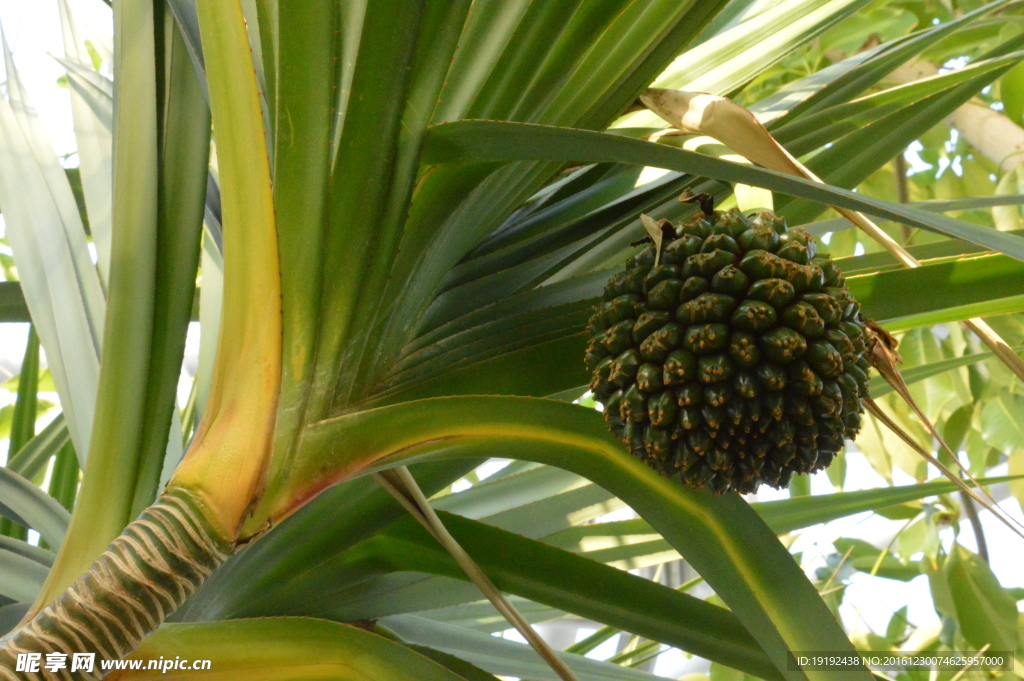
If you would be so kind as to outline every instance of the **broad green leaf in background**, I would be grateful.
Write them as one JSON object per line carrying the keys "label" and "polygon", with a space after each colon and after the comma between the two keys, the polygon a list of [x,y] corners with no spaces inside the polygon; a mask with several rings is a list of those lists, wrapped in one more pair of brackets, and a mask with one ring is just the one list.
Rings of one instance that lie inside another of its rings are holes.
{"label": "broad green leaf in background", "polygon": [[955,543],[943,566],[943,573],[948,584],[962,635],[977,650],[987,645],[993,650],[1016,651],[1018,639],[1018,614],[1015,600],[1001,585],[987,564],[981,558]]}
{"label": "broad green leaf in background", "polygon": [[995,399],[988,401],[982,409],[980,419],[983,437],[992,446],[1000,449],[1009,454],[1021,448],[1021,444],[1024,440],[1024,396],[1011,393],[1004,393]]}
{"label": "broad green leaf in background", "polygon": [[1000,97],[1004,105],[1004,112],[1010,120],[1020,125],[1024,124],[1024,64],[1015,67],[1003,75],[1000,80]]}
{"label": "broad green leaf in background", "polygon": [[[912,316],[933,312],[941,315],[944,321],[958,321],[947,317],[954,316],[958,307],[998,301],[1013,301],[1014,311],[1024,308],[1024,301],[1018,291],[1024,290],[1024,263],[1006,256],[988,255],[908,269],[849,276],[847,281],[853,295],[864,306],[864,315],[877,320],[885,320],[887,328],[902,329],[922,324],[914,321]],[[913,296],[904,295],[906,291],[915,291]],[[939,322],[925,322],[931,325]]]}

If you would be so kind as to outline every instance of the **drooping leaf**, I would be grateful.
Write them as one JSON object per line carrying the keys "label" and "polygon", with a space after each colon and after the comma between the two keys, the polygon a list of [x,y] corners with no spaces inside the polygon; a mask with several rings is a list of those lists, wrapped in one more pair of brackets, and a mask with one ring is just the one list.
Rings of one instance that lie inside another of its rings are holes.
{"label": "drooping leaf", "polygon": [[48,572],[48,568],[35,561],[7,550],[0,545],[0,595],[15,601],[28,602],[34,600],[42,586]]}
{"label": "drooping leaf", "polygon": [[[470,662],[494,674],[536,679],[544,681],[558,681],[558,678],[528,646],[481,633],[411,615],[400,615],[382,619],[380,623],[407,641],[438,649]],[[560,656],[582,681],[654,681],[660,677],[645,672],[585,658],[581,656],[561,652]]]}
{"label": "drooping leaf", "polygon": [[105,307],[99,276],[89,257],[84,230],[70,186],[25,92],[5,41],[4,46],[8,78],[7,98],[0,98],[0,142],[7,162],[0,165],[0,203],[3,207],[7,234],[20,266],[21,288],[47,356],[80,461],[84,463],[90,441],[99,371],[99,351],[103,334]]}
{"label": "drooping leaf", "polygon": [[42,538],[52,547],[60,547],[70,520],[68,512],[53,499],[29,481],[5,467],[0,468],[0,514],[39,532]]}
{"label": "drooping leaf", "polygon": [[[501,590],[621,628],[768,678],[782,678],[736,618],[723,609],[620,570],[459,516],[442,514],[446,528]],[[317,567],[264,594],[260,602],[249,607],[246,615],[255,616],[274,611],[334,619],[373,618],[405,611],[412,605],[406,599],[383,597],[374,609],[370,577],[389,572],[430,574],[465,580],[465,574],[432,537],[408,516],[390,528]],[[435,582],[435,591],[444,586]]]}
{"label": "drooping leaf", "polygon": [[424,155],[424,162],[429,164],[550,159],[583,162],[618,162],[657,167],[761,187],[825,204],[867,212],[899,222],[972,242],[1024,261],[1024,240],[958,220],[919,211],[833,187],[825,186],[771,171],[735,163],[657,144],[588,131],[491,121],[461,121],[433,127]]}
{"label": "drooping leaf", "polygon": [[[390,455],[385,465],[431,457],[479,456],[483,446],[490,456],[524,458],[565,468],[591,479],[633,507],[701,573],[749,629],[779,669],[786,675],[785,646],[807,645],[812,647],[788,649],[840,649],[850,645],[827,609],[777,539],[741,498],[690,490],[663,479],[628,456],[610,438],[597,411],[553,401],[518,398],[474,397],[429,400],[377,409],[323,422],[308,430],[304,443],[307,448],[296,461],[322,472],[315,486],[327,482],[325,466],[338,471],[369,467],[378,458]],[[799,618],[790,617],[798,600],[801,604]],[[739,572],[738,565],[749,563],[751,570]],[[767,582],[757,575],[774,574]],[[375,424],[385,418],[387,429]],[[770,561],[771,571],[760,569]],[[778,575],[793,574],[782,581]]]}

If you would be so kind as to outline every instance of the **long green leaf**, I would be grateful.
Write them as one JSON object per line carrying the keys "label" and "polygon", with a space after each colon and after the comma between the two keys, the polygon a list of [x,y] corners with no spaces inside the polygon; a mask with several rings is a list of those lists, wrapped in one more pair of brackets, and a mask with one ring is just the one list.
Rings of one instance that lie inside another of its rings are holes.
{"label": "long green leaf", "polygon": [[161,117],[157,222],[156,226],[154,303],[142,429],[140,435],[139,460],[130,516],[135,518],[155,497],[161,474],[165,468],[175,466],[182,455],[182,445],[177,433],[169,437],[177,413],[176,398],[186,337],[195,293],[207,183],[206,172],[209,154],[210,113],[183,38],[176,25],[171,23],[165,53],[165,90],[162,94],[163,111]]}
{"label": "long green leaf", "polygon": [[[39,341],[34,326],[30,326],[24,354],[19,373],[17,395],[12,416],[8,449],[8,462],[35,434],[35,423],[37,415],[37,397],[39,366]],[[0,534],[21,539],[27,538],[27,529],[16,525],[10,519],[1,519],[0,524]]]}
{"label": "long green leaf", "polygon": [[47,549],[36,546],[22,540],[8,537],[0,537],[0,548],[8,552],[27,558],[48,568],[52,565],[55,556],[53,552]]}
{"label": "long green leaf", "polygon": [[[404,103],[415,54],[416,37],[424,8],[421,3],[405,0],[387,3],[370,0],[362,27],[362,37],[351,90],[359,95],[349,100],[329,191],[327,227],[323,243],[324,271],[332,274],[323,280],[315,354],[317,364],[309,392],[307,409],[313,418],[321,418],[329,413],[340,381],[342,394],[347,394],[363,339],[354,322],[360,304],[378,306],[376,296],[366,296],[365,286],[377,287],[366,279],[382,258],[388,262],[397,243],[396,224],[386,231],[380,229],[388,204],[390,181],[393,176]],[[347,378],[338,379],[339,369]]]}
{"label": "long green leaf", "polygon": [[37,604],[40,608],[60,593],[94,561],[131,520],[145,410],[145,392],[149,370],[155,291],[158,202],[158,146],[154,8],[150,5],[129,3],[115,7],[115,78],[120,85],[115,98],[117,148],[114,163],[114,195],[112,221],[111,268],[103,341],[104,357],[96,389],[96,413],[89,445],[90,461],[73,517],[68,540],[62,547]]}
{"label": "long green leaf", "polygon": [[[444,515],[446,527],[501,590],[643,635],[765,678],[781,678],[739,621],[724,609],[634,575],[459,516]],[[443,549],[408,516],[380,534],[267,593],[247,610],[248,616],[275,612],[341,619],[359,615],[372,618],[408,609],[407,601],[385,597],[380,611],[367,596],[369,578],[384,571],[431,574],[466,580],[465,574]]]}
{"label": "long green leaf", "polygon": [[390,455],[384,466],[419,458],[477,456],[486,448],[487,455],[531,460],[562,467],[593,480],[637,510],[701,573],[747,627],[783,674],[800,678],[800,673],[787,671],[786,650],[844,650],[851,645],[793,560],[745,501],[735,495],[716,497],[705,491],[695,492],[663,479],[628,456],[609,435],[598,412],[554,401],[519,398],[476,397],[428,400],[367,411],[326,421],[309,429],[304,442],[307,448],[296,464],[314,469],[322,476],[327,469],[352,471],[369,465],[377,458]]}
{"label": "long green leaf", "polygon": [[349,363],[359,369],[351,378],[343,365],[339,385],[339,402],[344,403],[357,395],[363,395],[378,378],[379,357],[392,354],[393,348],[383,348],[383,339],[376,333],[391,321],[376,302],[394,282],[389,277],[400,244],[409,210],[409,202],[418,179],[420,151],[435,107],[458,49],[458,42],[470,15],[471,3],[467,0],[446,3],[427,4],[419,20],[418,34],[415,38],[416,53],[411,64],[407,94],[397,134],[394,162],[389,193],[376,231],[380,238],[379,256],[371,259],[358,299],[359,305],[352,327],[361,330],[357,339],[357,353]]}
{"label": "long green leaf", "polygon": [[99,276],[89,257],[83,225],[66,175],[60,166],[38,118],[27,98],[5,40],[4,49],[8,78],[7,98],[0,97],[0,142],[6,162],[0,165],[0,203],[3,207],[7,234],[13,248],[22,290],[47,357],[78,454],[84,464],[90,441],[99,371],[99,351],[103,331],[105,308]]}
{"label": "long green leaf", "polygon": [[[612,11],[608,2],[595,2],[591,10],[577,12],[560,36],[559,41],[512,116],[525,120],[593,128],[605,127],[623,111],[722,5],[719,1],[682,3],[672,0],[658,0],[651,2],[629,2],[621,13]],[[430,303],[450,268],[482,242],[505,218],[558,170],[558,163],[522,163],[505,169],[488,178],[478,170],[428,173],[422,177],[411,205],[402,244],[391,273],[390,293],[380,302],[380,317],[388,322],[376,335],[380,338],[376,371],[385,372],[392,364],[392,356],[416,332],[417,320]],[[459,59],[472,59],[472,51],[460,45]],[[449,86],[460,82],[449,74]],[[434,120],[446,120],[440,109]],[[481,11],[475,18],[494,16]],[[487,40],[485,50],[490,50],[493,44]]]}
{"label": "long green leaf", "polygon": [[31,602],[37,595],[46,577],[48,571],[47,567],[28,558],[6,550],[0,545],[0,595],[18,602]]}
{"label": "long green leaf", "polygon": [[[857,513],[875,510],[935,495],[947,494],[960,488],[954,483],[943,480],[913,485],[846,492],[837,494],[806,496],[767,502],[760,502],[754,505],[755,510],[774,531],[781,534],[812,525],[825,522]],[[1021,476],[982,478],[977,481],[983,485],[991,485],[1017,479]]]}
{"label": "long green leaf", "polygon": [[[1011,59],[995,69],[981,73],[967,81],[914,102],[864,126],[836,141],[807,161],[807,167],[826,182],[841,187],[855,187],[914,140],[962,105],[986,85],[1011,68],[1016,60]],[[785,199],[776,204],[775,209],[795,224],[811,220],[823,211],[821,204]],[[1019,50],[1018,40],[1012,39],[1005,44],[1012,44]]]}
{"label": "long green leaf", "polygon": [[[726,95],[756,76],[864,6],[865,2],[846,0],[787,0],[684,53],[653,83],[655,87]],[[637,117],[629,123],[635,125],[657,123],[656,119]]]}
{"label": "long green leaf", "polygon": [[55,456],[69,440],[69,433],[62,411],[41,431],[24,445],[21,449],[8,460],[7,468],[29,479],[34,478],[44,469],[51,457]]}
{"label": "long green leaf", "polygon": [[37,396],[39,373],[40,351],[39,340],[34,327],[30,327],[19,375],[17,394],[12,421],[8,451],[9,458],[17,454],[27,442],[35,436],[35,423],[37,416]]}
{"label": "long green leaf", "polygon": [[[947,212],[999,206],[1020,205],[1024,204],[1024,195],[995,195],[943,200],[933,200],[909,203],[910,206],[931,212]],[[844,218],[837,218],[799,225],[815,236],[821,236],[827,233],[854,229],[855,225]],[[916,249],[932,247],[953,248],[955,254],[975,252],[983,250],[972,244],[953,242],[939,242],[908,248],[913,254]],[[841,260],[853,261],[853,257],[866,259],[873,257],[887,264],[898,264],[892,256],[886,252],[877,252],[861,256],[848,257]],[[1020,229],[1010,233],[1021,233]]]}
{"label": "long green leaf", "polygon": [[275,110],[274,205],[276,212],[280,257],[283,262],[303,265],[283,267],[281,271],[282,303],[282,387],[277,414],[277,434],[272,466],[267,476],[272,480],[287,473],[295,440],[300,434],[313,373],[315,356],[309,350],[309,339],[317,333],[323,254],[322,245],[326,204],[325,195],[329,180],[331,129],[338,69],[334,56],[338,12],[334,4],[284,0],[261,21],[260,27],[276,22],[278,55]]}
{"label": "long green leaf", "polygon": [[[851,276],[847,280],[853,295],[863,305],[865,316],[887,320],[895,320],[908,315],[942,310],[946,308],[1004,298],[1024,289],[1024,262],[1000,255],[984,255],[976,257],[913,268]],[[914,296],[907,296],[906,291],[914,291]]]}
{"label": "long green leaf", "polygon": [[432,505],[437,509],[474,519],[484,518],[510,509],[546,499],[550,496],[586,485],[587,481],[572,473],[553,467],[539,466],[517,474],[479,483],[464,491],[447,495],[433,501]]}
{"label": "long green leaf", "polygon": [[68,81],[81,178],[89,225],[97,253],[97,264],[103,281],[108,283],[110,267],[113,165],[112,125],[113,121],[112,102],[93,90],[97,84],[110,88],[106,94],[112,95],[112,84],[99,74],[87,68],[75,68],[76,65],[90,64],[91,59],[82,34],[67,0],[59,0],[59,8]]}
{"label": "long green leaf", "polygon": [[48,491],[49,495],[69,511],[73,509],[77,494],[79,484],[80,470],[72,444],[68,441],[60,450],[55,458]]}
{"label": "long green leaf", "polygon": [[[455,516],[445,516],[445,523],[462,546],[468,551],[500,588],[565,611],[573,612],[694,653],[765,678],[782,678],[738,620],[696,598],[619,570],[492,528],[487,525]],[[386,536],[402,539],[441,554],[436,546],[417,524],[406,521],[387,530]],[[401,561],[408,557],[417,562],[413,552],[400,551]],[[457,570],[449,568],[449,576],[459,576]]]}
{"label": "long green leaf", "polygon": [[926,97],[946,91],[965,83],[971,83],[973,89],[980,90],[990,78],[989,73],[996,72],[1019,61],[1019,56],[1010,56],[973,63],[968,67],[895,87],[842,104],[828,108],[773,130],[772,135],[795,156],[802,156],[828,143],[833,143],[840,138],[863,128]]}
{"label": "long green leaf", "polygon": [[[559,681],[557,677],[527,645],[497,638],[487,634],[477,632],[411,615],[400,615],[381,619],[380,624],[401,636],[404,640],[438,649],[470,662],[495,674],[548,681]],[[649,673],[603,662],[568,653],[558,654],[582,681],[655,681],[662,678]]]}
{"label": "long green leaf", "polygon": [[[548,60],[557,63],[561,46],[585,16],[593,27],[607,25],[607,17],[623,9],[623,0],[600,3],[572,0],[562,3],[494,3],[493,8],[476,7],[474,14],[484,13],[483,22],[472,15],[467,22],[467,39],[471,36],[481,41],[479,48],[465,57],[459,55],[457,61],[460,68],[477,70],[487,76],[458,118],[483,118],[506,117],[526,100],[537,98],[537,94],[528,86],[544,71]],[[499,58],[492,64],[483,61],[490,67],[486,72],[477,60],[482,52],[496,54]],[[493,21],[499,13],[508,16],[503,25]],[[472,90],[464,86],[459,93],[465,98]],[[459,49],[474,47],[466,41]],[[449,94],[454,88],[446,86],[445,95]],[[459,74],[454,72],[448,78],[457,78]],[[447,119],[451,120],[451,112],[446,112]],[[517,19],[514,24],[509,19]]]}
{"label": "long green leaf", "polygon": [[68,528],[69,514],[62,506],[28,480],[5,467],[0,467],[0,513],[26,526],[37,531],[50,547],[59,547]]}
{"label": "long green leaf", "polygon": [[896,204],[871,198],[846,190],[822,185],[776,172],[744,165],[662,145],[611,135],[581,130],[493,121],[461,121],[433,127],[424,154],[424,164],[436,164],[549,159],[553,160],[585,162],[617,162],[663,168],[761,187],[824,204],[864,211],[902,223],[972,242],[1024,261],[1024,240],[962,221],[927,213]]}

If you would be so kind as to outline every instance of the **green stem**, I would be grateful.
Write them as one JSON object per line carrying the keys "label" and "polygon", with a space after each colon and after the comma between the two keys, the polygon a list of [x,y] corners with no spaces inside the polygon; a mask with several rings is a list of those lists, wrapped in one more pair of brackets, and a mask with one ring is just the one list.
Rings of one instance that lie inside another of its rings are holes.
{"label": "green stem", "polygon": [[183,490],[174,490],[163,495],[123,532],[83,575],[57,599],[13,636],[0,651],[0,679],[7,681],[31,681],[62,677],[42,670],[34,673],[15,671],[19,653],[64,653],[71,659],[73,653],[96,653],[93,673],[73,676],[84,680],[103,676],[101,661],[120,659],[130,653],[195,591],[230,555],[232,548],[211,529],[200,506]]}

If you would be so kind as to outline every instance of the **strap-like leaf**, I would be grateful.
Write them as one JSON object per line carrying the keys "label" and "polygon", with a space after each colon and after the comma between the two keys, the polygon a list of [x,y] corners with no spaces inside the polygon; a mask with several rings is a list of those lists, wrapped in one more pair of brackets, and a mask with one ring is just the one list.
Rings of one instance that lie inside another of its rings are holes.
{"label": "strap-like leaf", "polygon": [[69,432],[62,411],[41,431],[30,440],[15,454],[8,461],[8,469],[17,473],[26,478],[34,478],[69,440]]}
{"label": "strap-like leaf", "polygon": [[[541,662],[525,644],[502,639],[483,633],[411,615],[401,615],[381,619],[380,623],[411,643],[416,643],[438,649],[470,662],[494,674],[549,681],[557,681],[557,677]],[[582,681],[656,681],[662,678],[649,673],[595,660],[568,653],[561,653],[560,656]]]}
{"label": "strap-like leaf", "polygon": [[48,568],[40,563],[13,552],[7,550],[0,544],[0,596],[21,602],[30,602],[34,600],[42,586],[48,572]]}
{"label": "strap-like leaf", "polygon": [[[744,500],[734,495],[716,497],[705,491],[692,491],[663,479],[628,456],[608,435],[600,415],[595,411],[555,401],[479,396],[428,400],[371,410],[323,422],[308,429],[296,465],[297,472],[312,466],[325,482],[326,470],[353,472],[384,456],[389,457],[375,465],[392,465],[421,458],[453,458],[486,455],[533,460],[565,468],[596,482],[637,510],[700,572],[748,628],[781,671],[788,676],[796,673],[786,671],[786,650],[841,650],[851,646],[795,562]],[[298,499],[309,493],[296,488],[293,492]]]}
{"label": "strap-like leaf", "polygon": [[850,191],[823,185],[775,172],[652,143],[589,131],[493,121],[461,121],[434,127],[424,153],[424,162],[430,164],[541,159],[584,162],[617,161],[623,163],[664,168],[722,180],[758,186],[829,205],[870,212],[888,219],[975,243],[1024,261],[1024,240],[962,221],[867,197]]}
{"label": "strap-like leaf", "polygon": [[40,536],[52,547],[60,547],[70,519],[68,512],[55,501],[30,481],[5,467],[0,467],[0,514],[39,532]]}
{"label": "strap-like leaf", "polygon": [[98,273],[89,256],[84,229],[71,188],[37,116],[28,100],[5,41],[4,46],[8,78],[7,98],[0,98],[0,146],[7,161],[0,165],[0,203],[3,207],[7,233],[19,265],[20,283],[48,360],[80,461],[84,463],[90,440],[99,372],[99,351],[103,335],[105,303]]}

